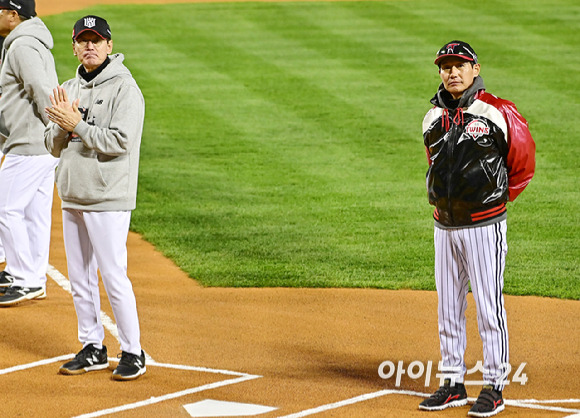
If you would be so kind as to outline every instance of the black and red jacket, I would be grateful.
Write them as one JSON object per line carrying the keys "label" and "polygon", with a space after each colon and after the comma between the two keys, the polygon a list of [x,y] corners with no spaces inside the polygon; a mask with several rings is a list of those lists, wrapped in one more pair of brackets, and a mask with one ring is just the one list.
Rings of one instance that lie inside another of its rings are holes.
{"label": "black and red jacket", "polygon": [[515,200],[533,177],[535,168],[535,144],[530,134],[526,120],[519,114],[514,104],[485,92],[482,78],[478,76],[457,102],[442,86],[431,101],[435,106],[426,115],[423,122],[423,134],[429,165],[426,180],[429,202],[435,206],[434,217],[438,226],[445,228],[480,226],[500,221],[506,217],[506,202]]}

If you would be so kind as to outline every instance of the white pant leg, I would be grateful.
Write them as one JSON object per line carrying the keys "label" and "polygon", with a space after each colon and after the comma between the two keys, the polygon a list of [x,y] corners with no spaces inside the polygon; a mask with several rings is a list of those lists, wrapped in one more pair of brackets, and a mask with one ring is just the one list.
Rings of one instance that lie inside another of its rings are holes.
{"label": "white pant leg", "polygon": [[[4,262],[5,260],[5,254],[4,247],[0,238],[0,261]],[[2,161],[3,163],[4,156],[2,153]]]}
{"label": "white pant leg", "polygon": [[473,293],[476,303],[479,333],[483,343],[484,369],[483,379],[499,390],[503,390],[505,376],[503,376],[504,368],[509,362],[509,340],[503,292],[505,260],[507,252],[507,223],[505,220],[500,223],[478,228],[471,228],[465,231],[469,234],[469,239],[466,239],[466,254],[469,259],[468,266],[470,279]]}
{"label": "white pant leg", "polygon": [[466,320],[465,313],[467,305],[468,279],[464,265],[464,260],[461,249],[462,244],[457,234],[458,230],[448,230],[435,227],[434,233],[435,261],[435,275],[438,298],[438,316],[440,347],[442,362],[441,372],[445,377],[459,383],[463,383],[466,370],[464,358],[466,347]]}
{"label": "white pant leg", "polygon": [[5,253],[4,248],[2,244],[1,239],[0,240],[0,262],[4,262],[5,260]]}
{"label": "white pant leg", "polygon": [[84,219],[84,212],[75,210],[64,209],[62,213],[63,223],[63,232],[69,278],[71,285],[73,299],[78,321],[78,337],[83,347],[92,344],[101,349],[105,335],[100,316],[101,309],[97,269],[97,263]]}
{"label": "white pant leg", "polygon": [[50,242],[50,230],[52,203],[52,193],[54,181],[54,169],[59,161],[50,155],[31,156],[7,155],[0,171],[0,238],[4,246],[7,260],[6,270],[15,277],[15,285],[27,287],[44,287],[46,280],[46,271],[48,263],[48,253]]}
{"label": "white pant leg", "polygon": [[131,211],[121,212],[84,212],[84,219],[95,254],[103,282],[116,320],[122,350],[136,355],[141,355],[140,332],[136,301],[131,282],[127,275],[127,239],[131,215]]}
{"label": "white pant leg", "polygon": [[46,288],[46,274],[49,262],[50,243],[52,216],[52,209],[55,179],[55,168],[57,160],[51,157],[48,162],[43,178],[39,175],[39,182],[37,191],[25,212],[25,220],[28,226],[30,242],[30,247],[32,259],[32,266],[35,270],[35,277],[39,277],[42,287]]}

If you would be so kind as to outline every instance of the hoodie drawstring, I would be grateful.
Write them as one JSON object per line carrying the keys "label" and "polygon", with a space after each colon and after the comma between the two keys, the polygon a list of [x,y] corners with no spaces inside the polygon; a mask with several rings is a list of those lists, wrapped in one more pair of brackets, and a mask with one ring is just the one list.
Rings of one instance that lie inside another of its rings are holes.
{"label": "hoodie drawstring", "polygon": [[446,108],[444,108],[443,111],[443,121],[442,126],[445,132],[449,131],[450,127],[449,116],[449,110]]}
{"label": "hoodie drawstring", "polygon": [[462,127],[464,123],[464,115],[463,110],[462,108],[458,108],[455,115],[454,120],[453,118],[453,123],[458,126],[461,124]]}
{"label": "hoodie drawstring", "polygon": [[[453,119],[453,123],[458,126],[463,126],[464,124],[464,113],[462,108],[458,108]],[[442,118],[443,118],[442,127],[446,133],[448,130],[449,132],[450,126],[449,109],[445,108],[444,107]]]}

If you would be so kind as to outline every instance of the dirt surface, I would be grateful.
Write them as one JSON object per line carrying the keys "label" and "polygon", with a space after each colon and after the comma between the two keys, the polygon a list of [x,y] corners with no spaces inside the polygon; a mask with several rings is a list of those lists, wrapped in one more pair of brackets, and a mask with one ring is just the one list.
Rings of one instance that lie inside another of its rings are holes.
{"label": "dirt surface", "polygon": [[[146,375],[133,383],[112,382],[109,370],[78,376],[61,376],[56,373],[65,356],[74,354],[81,348],[77,340],[76,319],[71,295],[49,277],[46,300],[23,303],[17,307],[1,309],[0,346],[0,384],[3,394],[1,415],[57,417],[114,415],[120,417],[189,417],[184,406],[208,399],[270,406],[278,409],[258,416],[267,418],[284,416],[359,417],[467,416],[468,406],[431,414],[416,410],[422,393],[431,393],[438,385],[437,298],[435,292],[370,290],[366,289],[246,289],[203,288],[134,233],[129,234],[129,272],[136,293],[142,330],[142,343],[150,358]],[[512,382],[504,392],[508,405],[502,417],[565,417],[580,411],[580,302],[543,298],[507,296],[506,301],[511,347],[511,361],[514,371],[525,362],[526,385]],[[67,276],[59,198],[55,200],[50,264],[59,272]],[[482,357],[473,298],[469,297],[467,366],[474,367]],[[39,15],[81,8],[78,0],[36,0]],[[398,386],[395,374],[386,380],[379,376],[379,365],[385,374],[390,370],[383,362],[404,363]],[[120,346],[112,332],[107,332],[106,344],[113,359]],[[419,365],[432,365],[429,387],[425,386],[427,373],[419,374]],[[106,315],[114,318],[103,290],[101,307]],[[82,8],[99,3],[121,3],[113,0],[83,0]],[[469,397],[476,397],[481,386],[468,386]],[[480,373],[467,376],[468,381],[480,380]],[[408,370],[409,363],[416,361],[414,369]],[[411,379],[409,372],[419,375]]]}

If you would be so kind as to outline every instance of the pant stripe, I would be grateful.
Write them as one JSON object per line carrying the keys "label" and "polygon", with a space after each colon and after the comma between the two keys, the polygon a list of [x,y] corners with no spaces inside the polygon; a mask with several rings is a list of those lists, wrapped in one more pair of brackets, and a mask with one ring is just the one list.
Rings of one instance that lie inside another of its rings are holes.
{"label": "pant stripe", "polygon": [[484,380],[493,384],[499,390],[503,389],[503,365],[509,362],[509,346],[503,294],[503,274],[507,249],[505,238],[506,232],[506,221],[497,224],[481,227],[446,230],[435,228],[435,272],[439,302],[439,330],[444,373],[457,381],[463,381],[466,370],[464,359],[466,343],[466,326],[465,315],[467,290],[470,282],[476,303],[478,325],[484,351]]}

